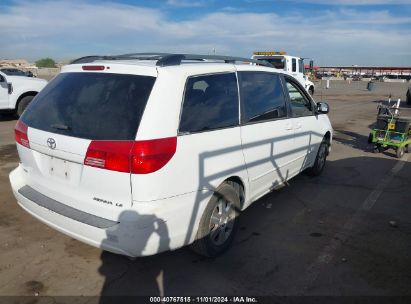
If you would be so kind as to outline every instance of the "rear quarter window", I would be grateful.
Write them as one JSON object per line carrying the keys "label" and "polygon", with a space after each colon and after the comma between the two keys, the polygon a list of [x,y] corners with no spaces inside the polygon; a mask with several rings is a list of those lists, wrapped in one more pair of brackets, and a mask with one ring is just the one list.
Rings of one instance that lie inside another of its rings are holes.
{"label": "rear quarter window", "polygon": [[103,73],[62,73],[49,83],[35,98],[21,118],[28,126],[46,131],[80,138],[102,140],[134,140],[145,107],[155,81],[155,77],[134,75]]}

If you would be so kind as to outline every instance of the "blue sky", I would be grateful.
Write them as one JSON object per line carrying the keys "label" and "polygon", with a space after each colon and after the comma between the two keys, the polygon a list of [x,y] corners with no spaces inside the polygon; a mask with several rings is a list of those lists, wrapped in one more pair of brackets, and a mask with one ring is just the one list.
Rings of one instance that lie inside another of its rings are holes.
{"label": "blue sky", "polygon": [[214,50],[219,54],[249,57],[255,50],[284,50],[291,54],[312,58],[319,65],[357,65],[411,66],[411,0],[226,0],[165,0],[139,1],[123,0],[119,1],[75,0],[66,1],[14,0],[0,0],[0,35],[1,39],[0,58],[25,58],[32,61],[47,56],[60,60],[66,60],[85,55],[96,54],[115,54],[151,51],[195,53],[210,53]]}

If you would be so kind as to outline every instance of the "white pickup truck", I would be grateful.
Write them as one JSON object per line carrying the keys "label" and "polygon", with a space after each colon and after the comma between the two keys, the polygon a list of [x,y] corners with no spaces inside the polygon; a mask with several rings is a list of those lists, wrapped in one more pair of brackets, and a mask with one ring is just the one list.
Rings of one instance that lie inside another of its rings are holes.
{"label": "white pickup truck", "polygon": [[15,111],[16,114],[20,116],[31,101],[35,95],[43,89],[47,83],[47,81],[42,79],[35,78],[22,76],[13,76],[7,75],[0,71],[0,111],[3,110]]}
{"label": "white pickup truck", "polygon": [[305,73],[303,58],[298,57],[294,56],[286,55],[286,52],[270,51],[255,52],[251,58],[253,59],[266,61],[272,64],[275,68],[283,70],[288,72],[301,83],[308,92],[313,96],[315,88],[313,82],[309,81]]}

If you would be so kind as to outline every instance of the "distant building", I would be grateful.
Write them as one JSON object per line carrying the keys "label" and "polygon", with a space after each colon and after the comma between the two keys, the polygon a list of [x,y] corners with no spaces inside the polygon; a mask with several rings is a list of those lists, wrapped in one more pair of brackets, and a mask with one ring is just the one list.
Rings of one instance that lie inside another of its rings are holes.
{"label": "distant building", "polygon": [[27,60],[23,59],[15,59],[11,60],[7,59],[0,59],[0,68],[16,68],[25,71],[31,71],[36,77],[38,69],[35,65],[28,62]]}
{"label": "distant building", "polygon": [[18,59],[10,60],[6,59],[4,60],[0,60],[0,67],[8,67],[23,68],[31,66],[27,60],[23,59]]}
{"label": "distant building", "polygon": [[389,75],[411,75],[411,67],[399,67],[391,66],[393,67],[383,66],[365,66],[354,65],[350,66],[315,66],[313,70],[316,72],[328,74],[354,75],[374,75],[378,76]]}

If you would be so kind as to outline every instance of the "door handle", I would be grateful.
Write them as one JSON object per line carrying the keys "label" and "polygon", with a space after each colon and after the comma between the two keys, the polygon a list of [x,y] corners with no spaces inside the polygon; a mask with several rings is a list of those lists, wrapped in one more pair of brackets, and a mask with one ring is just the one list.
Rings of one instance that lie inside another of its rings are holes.
{"label": "door handle", "polygon": [[292,124],[290,123],[286,124],[286,125],[285,129],[288,130],[292,130],[293,128]]}

